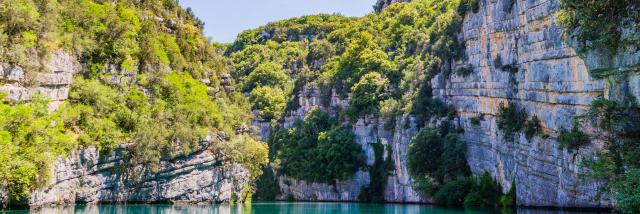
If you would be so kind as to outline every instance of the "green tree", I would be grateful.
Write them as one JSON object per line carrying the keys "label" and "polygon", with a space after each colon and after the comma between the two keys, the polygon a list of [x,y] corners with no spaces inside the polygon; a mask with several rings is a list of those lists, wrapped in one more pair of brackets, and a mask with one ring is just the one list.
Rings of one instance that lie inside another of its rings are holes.
{"label": "green tree", "polygon": [[286,100],[284,92],[280,89],[265,86],[256,88],[251,91],[249,99],[252,104],[254,110],[258,110],[261,119],[267,121],[272,119],[276,119],[280,117],[286,105]]}
{"label": "green tree", "polygon": [[278,87],[282,89],[288,81],[289,79],[288,75],[284,73],[283,69],[281,65],[273,62],[268,62],[259,65],[245,78],[244,83],[244,87],[246,91],[250,91],[257,87],[265,86],[274,87],[274,88]]}
{"label": "green tree", "polygon": [[350,106],[350,110],[353,117],[367,114],[378,113],[379,107],[379,103],[384,99],[385,91],[388,85],[389,81],[384,77],[380,74],[376,72],[372,72],[367,74],[363,76],[357,84],[353,86],[351,90],[353,94]]}

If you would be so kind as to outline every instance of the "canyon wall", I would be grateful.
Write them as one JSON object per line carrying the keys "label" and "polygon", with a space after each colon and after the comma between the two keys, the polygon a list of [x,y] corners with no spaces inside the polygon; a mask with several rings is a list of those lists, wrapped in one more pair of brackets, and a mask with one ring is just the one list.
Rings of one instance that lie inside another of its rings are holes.
{"label": "canyon wall", "polygon": [[9,99],[13,101],[24,101],[33,99],[34,95],[39,94],[46,98],[50,99],[50,110],[56,109],[58,105],[67,99],[71,83],[73,79],[73,75],[80,71],[80,65],[74,57],[64,52],[54,52],[43,64],[42,72],[35,69],[25,69],[20,67],[7,64],[0,64],[0,91],[6,93]]}
{"label": "canyon wall", "polygon": [[[395,165],[393,171],[389,174],[384,197],[387,202],[406,202],[411,203],[426,202],[412,188],[412,182],[408,174],[406,163],[406,154],[411,137],[418,131],[414,119],[410,119],[410,128],[406,129],[402,127],[404,118],[399,117],[393,130],[386,130],[384,126],[385,120],[374,117],[368,117],[360,119],[352,125],[352,130],[356,137],[356,143],[360,144],[367,157],[366,164],[370,166],[374,164],[375,156],[372,144],[380,143],[391,149],[385,149],[383,156],[385,160],[392,158]],[[290,199],[306,201],[357,201],[362,187],[368,187],[371,179],[367,171],[360,170],[349,180],[339,182],[335,185],[308,182],[298,180],[282,175],[277,178],[281,193],[278,199],[283,200]],[[285,118],[284,127],[292,127],[295,120],[302,120],[314,108],[319,108],[335,116],[340,109],[344,109],[349,105],[350,97],[343,99],[333,91],[329,106],[322,106],[320,89],[315,84],[309,84],[298,93],[300,108],[292,112]]]}
{"label": "canyon wall", "polygon": [[49,183],[43,188],[34,191],[28,201],[28,205],[33,208],[37,207],[57,205],[138,202],[148,203],[157,202],[184,203],[222,203],[240,199],[241,192],[250,179],[250,173],[240,165],[224,161],[216,154],[209,149],[209,141],[203,141],[197,149],[190,155],[160,162],[157,169],[151,170],[148,166],[138,165],[131,166],[127,164],[127,151],[126,146],[122,146],[106,156],[100,153],[94,148],[85,149],[72,153],[67,158],[59,157],[55,163]]}
{"label": "canyon wall", "polygon": [[[466,131],[461,136],[468,144],[468,163],[473,173],[478,175],[486,171],[492,174],[502,185],[506,192],[515,182],[518,205],[531,206],[607,208],[614,206],[606,194],[598,198],[600,183],[589,183],[579,177],[587,171],[579,165],[583,159],[594,157],[603,142],[596,138],[590,144],[575,151],[560,148],[557,138],[562,130],[570,130],[573,126],[574,118],[587,110],[592,101],[601,96],[618,101],[640,97],[640,82],[637,75],[640,53],[637,47],[625,47],[618,55],[612,56],[593,50],[579,54],[563,37],[564,29],[556,23],[556,12],[560,9],[558,0],[479,0],[479,11],[466,14],[459,37],[466,45],[465,57],[451,65],[453,71],[463,67],[472,68],[473,72],[467,76],[438,74],[432,81],[433,95],[454,106],[458,113],[455,123]],[[370,144],[379,142],[392,148],[392,154],[385,154],[385,158],[394,158],[395,170],[389,177],[384,198],[391,202],[424,202],[430,200],[420,198],[412,188],[412,181],[406,170],[406,152],[411,138],[418,131],[413,123],[408,130],[398,125],[391,132],[383,128],[384,121],[378,118],[364,118],[351,126],[367,156],[369,165],[373,164],[374,154]],[[370,179],[367,172],[360,171],[350,180],[341,182],[334,186],[323,184],[309,183],[282,176],[278,179],[281,191],[280,199],[331,201],[356,201],[361,187],[368,185]],[[507,140],[497,126],[495,117],[501,104],[512,102],[523,108],[530,117],[536,116],[540,119],[544,134],[528,139],[521,133],[512,140]],[[285,127],[296,119],[301,119],[314,106],[320,106],[319,91],[308,85],[299,95],[301,108],[294,112],[292,117],[286,118]],[[324,110],[334,113],[349,104],[348,100],[340,100],[334,94],[330,106]],[[617,74],[602,78],[594,78],[594,72],[607,72]],[[597,137],[596,131],[590,127],[579,127],[587,133]],[[469,120],[475,117],[482,117],[480,125],[473,125]],[[384,7],[397,1],[379,1]]]}
{"label": "canyon wall", "polygon": [[[227,203],[231,201],[242,201],[241,194],[249,184],[251,173],[239,164],[230,162],[209,146],[214,142],[225,143],[224,136],[207,138],[188,156],[161,160],[157,168],[152,169],[147,163],[132,165],[129,161],[127,145],[122,145],[113,152],[103,155],[95,148],[78,149],[65,157],[59,156],[51,168],[49,181],[41,188],[33,191],[31,195],[20,200],[10,198],[5,184],[0,182],[0,210],[9,206],[28,206],[32,208],[59,205],[108,203],[148,203],[159,202],[182,203]],[[15,66],[0,64],[0,91],[5,92],[10,102],[30,101],[37,93],[50,100],[50,111],[54,110],[67,99],[73,76],[81,70],[80,65],[74,57],[62,52],[52,54],[42,71],[35,71]]]}
{"label": "canyon wall", "polygon": [[[603,144],[596,138],[592,139],[591,144],[576,151],[561,150],[556,138],[563,129],[568,130],[572,128],[575,117],[584,113],[593,100],[600,96],[619,101],[624,97],[639,97],[637,75],[640,53],[636,47],[629,47],[616,56],[599,55],[591,53],[579,55],[563,38],[563,29],[556,24],[556,13],[560,8],[557,0],[480,0],[480,10],[474,14],[467,14],[460,36],[466,44],[466,59],[455,63],[455,67],[471,66],[474,72],[466,77],[454,75],[448,78],[438,77],[432,81],[435,95],[454,105],[461,118],[460,124],[465,130],[463,137],[468,144],[468,162],[475,175],[488,171],[500,181],[505,189],[511,187],[511,181],[515,181],[518,204],[526,206],[582,207],[611,207],[612,203],[605,197],[597,199],[598,183],[586,183],[579,177],[586,169],[579,167],[581,160],[592,157]],[[527,139],[522,133],[512,141],[506,140],[497,127],[495,117],[499,104],[514,102],[525,109],[529,116],[537,116],[541,121],[545,135]],[[594,71],[603,69],[624,73],[625,78],[617,82],[594,78]],[[478,116],[484,118],[479,125],[473,125],[469,119]],[[590,127],[579,128],[594,137],[599,135]],[[504,65],[517,68],[517,72],[506,72]],[[599,63],[603,61],[615,63]]]}
{"label": "canyon wall", "polygon": [[[475,175],[487,171],[496,177],[505,188],[510,188],[511,182],[515,180],[518,204],[528,206],[585,207],[610,207],[611,201],[593,199],[598,192],[598,185],[584,182],[577,176],[585,171],[578,164],[586,157],[592,157],[598,146],[598,141],[575,152],[560,149],[556,138],[561,130],[572,128],[573,118],[585,112],[591,102],[605,91],[606,83],[591,77],[585,63],[562,38],[563,29],[555,23],[554,13],[560,8],[556,0],[532,0],[522,1],[500,0],[479,1],[481,10],[474,14],[467,14],[460,37],[465,41],[467,59],[456,63],[457,67],[469,65],[475,70],[467,77],[453,76],[446,78],[439,76],[432,81],[435,95],[454,105],[461,118],[461,126],[466,129],[463,137],[468,144],[468,162]],[[548,138],[537,136],[529,140],[521,134],[512,141],[506,140],[497,126],[495,117],[500,105],[514,102],[525,109],[529,116],[537,116]],[[480,125],[471,125],[470,118],[479,116],[483,118]],[[504,65],[515,67],[517,72],[504,71]]]}

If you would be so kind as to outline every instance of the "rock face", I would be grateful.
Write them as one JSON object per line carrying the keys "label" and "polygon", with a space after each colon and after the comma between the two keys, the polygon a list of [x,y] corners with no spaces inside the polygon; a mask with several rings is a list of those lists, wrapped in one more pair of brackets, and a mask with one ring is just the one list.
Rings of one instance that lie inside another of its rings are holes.
{"label": "rock face", "polygon": [[35,94],[39,94],[50,99],[50,109],[53,110],[68,97],[69,90],[74,74],[80,70],[80,65],[74,57],[64,52],[56,52],[51,55],[48,61],[44,64],[44,68],[42,72],[27,70],[20,67],[13,66],[6,64],[0,64],[0,91],[7,93],[9,99],[17,101],[31,100]]}
{"label": "rock face", "polygon": [[[388,177],[388,181],[385,190],[385,200],[389,202],[408,202],[413,203],[424,202],[412,188],[412,181],[409,176],[406,166],[406,154],[411,137],[418,131],[412,118],[410,128],[404,129],[401,125],[405,118],[399,117],[393,130],[385,130],[384,126],[385,120],[378,118],[369,117],[359,119],[351,128],[356,137],[356,142],[360,144],[367,157],[367,165],[373,165],[375,158],[374,150],[372,144],[381,143],[389,148],[382,157],[386,160],[391,158],[395,164],[395,169]],[[280,200],[292,199],[306,201],[357,201],[361,188],[369,185],[371,179],[367,171],[358,171],[350,180],[339,182],[335,185],[312,183],[301,181],[282,175],[277,178],[281,191]],[[302,120],[314,108],[320,108],[335,116],[339,110],[348,107],[350,97],[342,98],[333,92],[328,106],[323,106],[320,89],[315,84],[308,84],[298,93],[300,108],[292,112],[284,121],[284,127],[292,127],[296,120]]]}
{"label": "rock face", "polygon": [[[486,171],[496,177],[506,192],[514,181],[516,185],[517,203],[524,206],[539,206],[605,208],[612,207],[612,202],[605,197],[596,198],[600,184],[585,182],[577,176],[586,171],[578,165],[584,158],[593,157],[602,144],[596,140],[589,145],[574,152],[560,149],[557,138],[561,130],[572,128],[574,117],[585,112],[593,100],[599,96],[640,98],[640,79],[636,73],[640,65],[640,49],[632,47],[625,49],[614,58],[593,50],[579,55],[563,38],[563,28],[557,25],[555,13],[560,9],[558,0],[479,0],[479,12],[467,14],[459,37],[466,45],[466,59],[453,63],[452,68],[471,67],[474,71],[466,77],[454,75],[447,77],[441,75],[431,80],[434,95],[455,107],[460,118],[457,122],[466,132],[461,136],[468,144],[468,162],[474,174],[479,175]],[[392,202],[425,202],[412,190],[412,181],[406,170],[406,152],[411,138],[418,131],[413,123],[407,130],[397,125],[391,132],[384,129],[384,120],[377,118],[363,118],[353,125],[353,130],[368,157],[368,164],[372,164],[374,156],[371,144],[378,142],[391,146],[393,152],[384,156],[395,160],[395,172],[390,175],[385,192],[385,200]],[[339,183],[336,187],[325,184],[311,184],[282,176],[278,180],[282,192],[281,199],[329,201],[356,201],[361,187],[369,184],[368,172],[358,172],[351,180]],[[496,124],[496,116],[500,103],[515,103],[526,110],[529,116],[538,116],[547,137],[537,136],[529,140],[520,133],[513,141],[506,140]],[[320,91],[312,85],[306,87],[299,95],[300,108],[285,120],[285,127],[302,118],[315,106],[320,106]],[[323,110],[334,113],[340,108],[344,108],[349,102],[334,95],[331,99],[331,105]],[[614,77],[599,79],[593,77],[594,71],[616,71]],[[471,125],[470,118],[482,116],[481,125]],[[383,8],[396,1],[381,0],[377,2]],[[595,132],[589,127],[581,127],[587,134]]]}
{"label": "rock face", "polygon": [[[132,202],[185,202],[189,203],[206,202],[210,203],[227,202],[231,200],[241,200],[240,193],[250,180],[250,173],[240,165],[221,161],[214,152],[207,149],[208,143],[204,143],[194,153],[186,157],[161,161],[157,170],[151,170],[141,165],[135,166],[126,166],[126,148],[121,148],[116,152],[106,155],[101,154],[94,148],[77,151],[65,158],[59,157],[54,165],[49,183],[45,188],[34,191],[27,201],[19,202],[15,205],[27,205],[33,208],[52,205],[64,205],[89,203]],[[59,52],[53,54],[40,72],[4,64],[0,64],[0,91],[5,92],[10,100],[17,101],[31,100],[37,93],[50,100],[50,110],[54,110],[67,99],[74,74],[80,71],[80,66],[76,59],[67,53]],[[10,200],[4,184],[0,183],[0,209],[7,208]]]}
{"label": "rock face", "polygon": [[[595,67],[591,57],[582,58],[562,39],[563,29],[555,23],[554,13],[560,9],[557,0],[480,0],[480,10],[474,14],[467,14],[460,37],[465,41],[467,60],[456,62],[456,67],[471,65],[474,71],[469,77],[452,76],[448,78],[440,76],[432,81],[435,95],[454,105],[461,116],[461,124],[465,130],[463,137],[468,142],[468,162],[475,175],[487,171],[496,177],[507,190],[515,180],[517,191],[517,204],[528,206],[580,207],[611,207],[613,203],[605,198],[594,199],[598,191],[598,184],[585,182],[577,176],[585,171],[578,165],[585,157],[592,157],[602,143],[596,141],[576,152],[561,150],[556,139],[561,129],[570,129],[575,116],[582,114],[596,97],[617,91],[617,84],[593,78],[589,70]],[[511,142],[504,139],[497,127],[495,118],[499,103],[514,102],[525,109],[529,116],[535,115],[540,119],[548,138],[535,137],[529,141],[521,135]],[[607,64],[611,70],[638,68],[638,53],[624,53],[618,63]],[[483,115],[483,120],[479,126],[471,125],[469,118]],[[632,74],[629,78],[635,86],[633,90],[637,90],[637,78]],[[517,72],[508,72],[506,68],[517,68]],[[583,131],[590,132],[589,127],[581,127]]]}
{"label": "rock face", "polygon": [[66,158],[59,157],[54,166],[51,179],[47,187],[33,191],[28,203],[31,208],[55,205],[83,204],[133,202],[140,202],[207,203],[219,203],[241,198],[240,193],[248,182],[250,178],[250,173],[239,165],[222,161],[211,151],[207,149],[208,143],[204,142],[199,149],[190,155],[172,160],[165,160],[160,162],[158,169],[153,171],[140,165],[131,167],[125,164],[126,158],[126,148],[120,148],[108,155],[102,155],[94,148],[84,149],[70,155]]}

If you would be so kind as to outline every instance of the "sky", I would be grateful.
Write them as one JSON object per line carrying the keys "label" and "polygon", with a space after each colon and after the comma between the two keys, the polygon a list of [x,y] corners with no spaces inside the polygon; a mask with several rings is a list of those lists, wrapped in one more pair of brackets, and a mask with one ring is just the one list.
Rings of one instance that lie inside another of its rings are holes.
{"label": "sky", "polygon": [[234,41],[237,35],[242,31],[259,27],[273,21],[308,15],[323,13],[329,14],[338,13],[347,16],[363,16],[373,11],[372,8],[376,0],[179,0],[180,4],[184,7],[191,7],[196,16],[200,19],[205,22],[205,35],[213,37],[213,41],[225,43],[230,43]]}

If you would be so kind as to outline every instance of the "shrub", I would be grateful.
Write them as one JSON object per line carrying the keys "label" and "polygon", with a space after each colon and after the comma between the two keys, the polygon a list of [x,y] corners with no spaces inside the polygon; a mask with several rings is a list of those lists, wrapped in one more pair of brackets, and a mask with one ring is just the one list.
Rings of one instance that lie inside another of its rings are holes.
{"label": "shrub", "polygon": [[64,155],[77,146],[76,141],[72,134],[66,131],[59,116],[48,112],[48,101],[37,95],[31,103],[19,103],[14,106],[4,104],[4,96],[0,94],[0,182],[4,182],[12,200],[18,200],[29,195],[31,191],[47,183],[52,165],[58,155]]}
{"label": "shrub", "polygon": [[407,155],[407,166],[413,178],[422,178],[431,177],[439,182],[442,174],[441,168],[442,164],[441,154],[443,154],[443,148],[440,137],[436,131],[432,129],[421,129],[412,140]]}
{"label": "shrub", "polygon": [[473,73],[473,67],[470,65],[467,65],[460,67],[455,70],[455,74],[460,75],[458,76],[466,77]]}
{"label": "shrub", "polygon": [[477,126],[481,124],[482,118],[483,116],[481,115],[480,115],[470,118],[470,123],[473,125]]}
{"label": "shrub", "polygon": [[277,181],[277,178],[272,168],[268,167],[264,167],[262,175],[256,180],[256,191],[253,197],[259,201],[271,201],[275,200],[280,193],[280,188]]}
{"label": "shrub", "polygon": [[445,184],[438,190],[434,196],[434,203],[438,204],[450,206],[462,205],[464,203],[466,207],[466,201],[465,199],[473,187],[473,183],[471,179],[463,178],[462,179],[449,182]]}
{"label": "shrub", "polygon": [[516,185],[515,181],[512,181],[511,187],[507,193],[500,197],[500,205],[503,207],[514,207],[517,205],[516,190]]}
{"label": "shrub", "polygon": [[258,110],[258,114],[263,121],[280,118],[282,112],[286,106],[286,100],[284,92],[281,89],[264,86],[265,87],[259,87],[252,90],[249,97],[249,100],[252,104],[252,109]]}
{"label": "shrub", "polygon": [[352,87],[352,91],[353,95],[350,106],[349,106],[352,118],[358,116],[375,113],[378,113],[379,104],[384,98],[383,96],[385,92],[386,87],[389,81],[379,73],[373,72],[374,73],[369,73],[363,76],[357,84]]}
{"label": "shrub", "polygon": [[476,191],[478,191],[483,199],[484,203],[483,207],[484,206],[491,207],[495,207],[499,205],[499,199],[502,194],[502,187],[489,173],[485,171],[479,179],[479,183],[476,184]]}
{"label": "shrub", "polygon": [[561,133],[558,138],[558,142],[560,143],[560,148],[566,148],[571,151],[579,148],[584,145],[588,144],[590,141],[588,136],[579,130],[575,127],[570,131],[562,130],[561,129]]}
{"label": "shrub", "polygon": [[542,133],[541,121],[539,120],[537,116],[534,115],[531,119],[526,122],[524,130],[525,136],[526,138],[530,140],[531,139],[536,135]]}
{"label": "shrub", "polygon": [[517,107],[515,103],[511,103],[507,106],[503,105],[505,104],[501,102],[498,113],[496,116],[496,122],[499,129],[503,131],[504,135],[507,140],[513,140],[515,134],[523,130],[525,126],[527,119],[527,113],[521,108]]}
{"label": "shrub", "polygon": [[[394,169],[394,165],[392,161],[393,160],[391,156],[392,152],[386,147],[381,143],[371,144],[374,150],[375,160],[374,165],[369,167],[370,182],[368,186],[362,188],[360,193],[357,199],[362,202],[376,203],[385,202],[384,193],[387,183],[389,171]],[[388,156],[386,161],[383,156],[385,152],[386,149]]]}
{"label": "shrub", "polygon": [[577,39],[579,43],[581,52],[593,48],[598,48],[615,53],[619,48],[627,44],[640,44],[632,38],[624,38],[623,33],[626,29],[633,28],[634,24],[640,22],[640,18],[635,10],[640,7],[640,2],[633,0],[611,0],[591,1],[569,0],[560,0],[560,9],[559,22],[564,28],[568,30],[568,35]]}
{"label": "shrub", "polygon": [[244,81],[244,85],[245,91],[252,91],[254,88],[264,86],[284,88],[285,84],[289,79],[288,75],[284,73],[281,65],[272,62],[268,62],[259,65],[246,77]]}
{"label": "shrub", "polygon": [[482,207],[484,204],[482,197],[479,192],[475,191],[473,191],[471,192],[465,196],[463,204],[464,207],[469,207],[467,208],[476,207]]}
{"label": "shrub", "polygon": [[458,140],[456,134],[450,134],[443,137],[436,130],[427,128],[423,128],[411,141],[407,155],[407,166],[410,174],[415,181],[419,193],[424,196],[433,196],[442,185],[448,182],[465,176],[469,174],[469,169],[466,160],[466,144]]}

